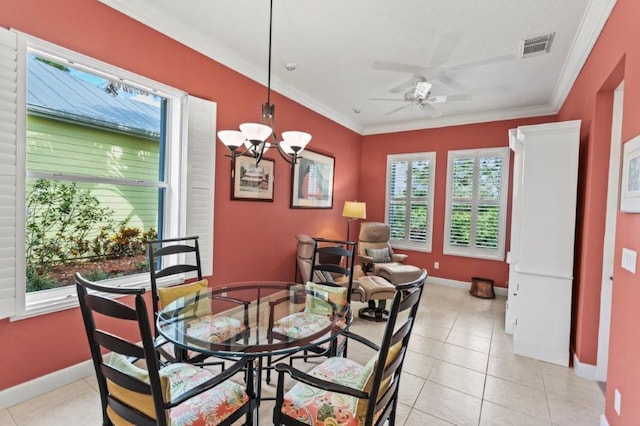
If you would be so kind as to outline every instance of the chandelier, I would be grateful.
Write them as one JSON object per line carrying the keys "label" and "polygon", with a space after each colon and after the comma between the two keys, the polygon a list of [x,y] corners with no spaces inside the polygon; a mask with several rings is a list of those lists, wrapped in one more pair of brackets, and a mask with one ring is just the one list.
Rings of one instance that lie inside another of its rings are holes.
{"label": "chandelier", "polygon": [[270,102],[271,88],[271,69],[272,55],[271,51],[272,37],[273,0],[270,1],[268,64],[267,95],[267,101],[262,106],[262,116],[261,123],[244,123],[239,126],[240,130],[222,130],[217,133],[219,139],[230,151],[229,157],[233,160],[238,156],[246,154],[253,156],[257,165],[267,150],[272,147],[276,148],[278,153],[291,165],[295,165],[299,156],[311,139],[311,135],[307,133],[298,131],[288,131],[282,133],[282,141],[278,141],[275,129],[275,106]]}

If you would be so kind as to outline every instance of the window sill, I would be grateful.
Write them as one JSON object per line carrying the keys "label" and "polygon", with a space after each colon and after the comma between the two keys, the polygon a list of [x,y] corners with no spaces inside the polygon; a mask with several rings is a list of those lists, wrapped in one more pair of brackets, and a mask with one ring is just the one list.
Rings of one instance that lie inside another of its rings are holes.
{"label": "window sill", "polygon": [[[26,319],[79,307],[75,285],[62,289],[42,294],[35,293],[26,295],[25,307],[24,311],[11,317],[10,322]],[[112,282],[115,287],[142,287],[149,291],[151,287],[149,279],[146,277],[133,276],[128,279],[123,279],[105,280],[104,283]],[[183,283],[185,278],[170,278],[158,281],[158,287],[160,288]],[[123,297],[125,295],[110,295],[110,297],[117,298]]]}
{"label": "window sill", "polygon": [[392,248],[395,249],[414,251],[427,253],[431,253],[432,251],[431,247],[427,247],[414,245],[398,243],[390,243]]}
{"label": "window sill", "polygon": [[445,255],[463,257],[485,260],[498,261],[503,262],[505,259],[504,254],[494,255],[478,253],[469,253],[447,250],[443,250],[443,254]]}

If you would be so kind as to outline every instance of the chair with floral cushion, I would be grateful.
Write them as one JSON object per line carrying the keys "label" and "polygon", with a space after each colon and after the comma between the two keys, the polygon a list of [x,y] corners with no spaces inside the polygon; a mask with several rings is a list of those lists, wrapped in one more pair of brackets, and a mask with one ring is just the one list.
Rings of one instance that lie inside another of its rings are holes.
{"label": "chair with floral cushion", "polygon": [[[345,315],[350,315],[349,307],[352,293],[355,252],[355,243],[314,237],[310,268],[300,268],[307,269],[309,274],[307,278],[306,288],[307,294],[321,294],[335,306],[338,315],[343,317],[336,322],[341,329],[345,327],[346,321]],[[275,340],[286,340],[290,337],[298,338],[313,334],[318,331],[312,327],[319,323],[316,317],[335,313],[317,312],[313,304],[314,297],[305,297],[305,307],[299,312],[294,313],[275,321],[273,313],[276,306],[288,299],[288,295],[270,302],[270,311],[268,333],[267,339],[271,342]],[[305,350],[303,356],[287,355],[291,362],[295,359],[302,358],[306,361],[310,357],[326,356],[346,353],[346,340],[339,336],[331,341],[312,349],[312,356]],[[266,365],[271,366],[273,361],[272,357],[268,357]],[[270,369],[267,369],[266,382],[270,382]],[[320,263],[321,259],[328,263]]]}
{"label": "chair with floral cushion", "polygon": [[[398,285],[396,289],[382,341],[380,346],[361,336],[348,332],[344,333],[348,338],[366,345],[377,352],[364,366],[347,358],[339,357],[330,357],[319,365],[306,373],[287,364],[281,363],[275,366],[278,376],[276,399],[273,419],[274,425],[316,425],[369,426],[387,424],[391,426],[395,425],[395,416],[402,368],[427,273],[423,271],[422,275],[415,281]],[[285,392],[285,378],[288,374],[296,382],[291,389]]]}
{"label": "chair with floral cushion", "polygon": [[[180,297],[194,296],[208,289],[208,281],[203,278],[198,240],[198,236],[158,240],[147,242],[150,274],[152,304],[155,317],[159,311]],[[248,307],[250,302],[218,296],[214,298],[244,305],[244,322],[222,315],[210,314],[199,319],[197,324],[192,324],[191,333],[195,336],[207,336],[214,343],[222,342],[232,339],[239,340],[248,338]],[[196,363],[203,362],[208,356],[174,347],[171,343],[167,342],[158,349],[166,360]],[[185,284],[159,288],[158,281],[164,279],[179,277],[183,278],[196,278],[197,281]],[[162,337],[158,335],[157,327],[154,321],[154,329],[156,338],[161,341]],[[210,305],[202,308],[210,310]]]}
{"label": "chair with floral cushion", "polygon": [[[174,363],[159,369],[159,363],[144,296],[145,289],[109,287],[88,281],[76,273],[75,278],[80,307],[87,335],[100,393],[104,425],[230,425],[244,418],[244,423],[249,425],[254,423],[257,402],[253,386],[253,359],[249,357],[242,358],[217,375],[206,369],[185,363]],[[246,379],[246,386],[231,379],[237,375]]]}

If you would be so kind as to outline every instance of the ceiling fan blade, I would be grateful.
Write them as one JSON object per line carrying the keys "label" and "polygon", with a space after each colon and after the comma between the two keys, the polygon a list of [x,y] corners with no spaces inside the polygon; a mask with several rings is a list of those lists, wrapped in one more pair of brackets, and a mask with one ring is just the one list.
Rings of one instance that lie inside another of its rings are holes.
{"label": "ceiling fan blade", "polygon": [[472,99],[472,94],[460,94],[458,95],[446,95],[434,96],[430,96],[427,101],[431,104],[435,103],[456,102],[463,101],[467,101]]}
{"label": "ceiling fan blade", "polygon": [[439,40],[432,57],[431,64],[433,66],[439,66],[446,63],[459,43],[461,35],[461,31],[457,31],[446,34],[443,34],[439,39]]}
{"label": "ceiling fan blade", "polygon": [[437,117],[442,115],[442,113],[431,105],[429,104],[421,104],[420,106],[422,110],[428,114],[432,117]]}
{"label": "ceiling fan blade", "polygon": [[389,90],[392,93],[398,93],[403,92],[407,89],[415,85],[420,82],[424,82],[426,80],[422,77],[415,77],[399,85],[394,87]]}
{"label": "ceiling fan blade", "polygon": [[406,105],[399,107],[392,110],[382,115],[387,116],[388,116],[396,113],[410,106],[411,105]]}
{"label": "ceiling fan blade", "polygon": [[496,63],[509,61],[517,59],[517,55],[513,54],[505,54],[507,55],[502,55],[469,62],[448,67],[448,69],[452,70],[456,70],[470,68],[479,66],[488,65]]}
{"label": "ceiling fan blade", "polygon": [[387,71],[402,72],[416,74],[424,74],[426,70],[425,68],[417,65],[404,64],[400,63],[384,61],[375,61],[372,65],[372,69],[379,70]]}
{"label": "ceiling fan blade", "polygon": [[452,102],[467,101],[472,100],[472,95],[470,94],[459,94],[457,95],[448,95],[446,99],[446,102]]}
{"label": "ceiling fan blade", "polygon": [[368,100],[377,101],[404,101],[404,99],[394,98],[368,98]]}
{"label": "ceiling fan blade", "polygon": [[461,91],[467,90],[467,87],[453,78],[449,76],[445,72],[438,76],[437,79],[454,90]]}

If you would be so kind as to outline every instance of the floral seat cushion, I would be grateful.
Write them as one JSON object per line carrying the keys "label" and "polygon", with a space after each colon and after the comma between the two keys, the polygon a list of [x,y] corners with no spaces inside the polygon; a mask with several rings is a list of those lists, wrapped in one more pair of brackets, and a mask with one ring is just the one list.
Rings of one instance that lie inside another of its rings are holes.
{"label": "floral seat cushion", "polygon": [[[196,396],[171,409],[170,414],[172,426],[205,426],[217,425],[244,405],[249,399],[243,388],[232,380],[227,380],[220,385]],[[189,364],[172,364],[162,369],[161,373],[169,377],[170,387],[170,393],[172,397],[179,395],[210,379],[215,375],[207,370],[195,367]]]}
{"label": "floral seat cushion", "polygon": [[189,322],[189,327],[188,332],[189,336],[212,343],[220,343],[225,342],[243,333],[246,329],[245,325],[239,320],[235,318],[221,315],[206,315]]}
{"label": "floral seat cushion", "polygon": [[308,336],[320,331],[328,327],[330,323],[330,318],[325,315],[308,312],[299,312],[287,316],[275,322],[272,330],[276,333],[296,339]]}
{"label": "floral seat cushion", "polygon": [[[358,398],[323,390],[298,382],[290,391],[285,394],[282,409],[282,413],[304,423],[315,426],[359,426],[359,421],[357,415]],[[346,358],[334,357],[327,360],[310,371],[309,374],[322,379],[346,386],[360,388],[371,372],[371,366],[368,365],[364,367],[357,363]]]}

